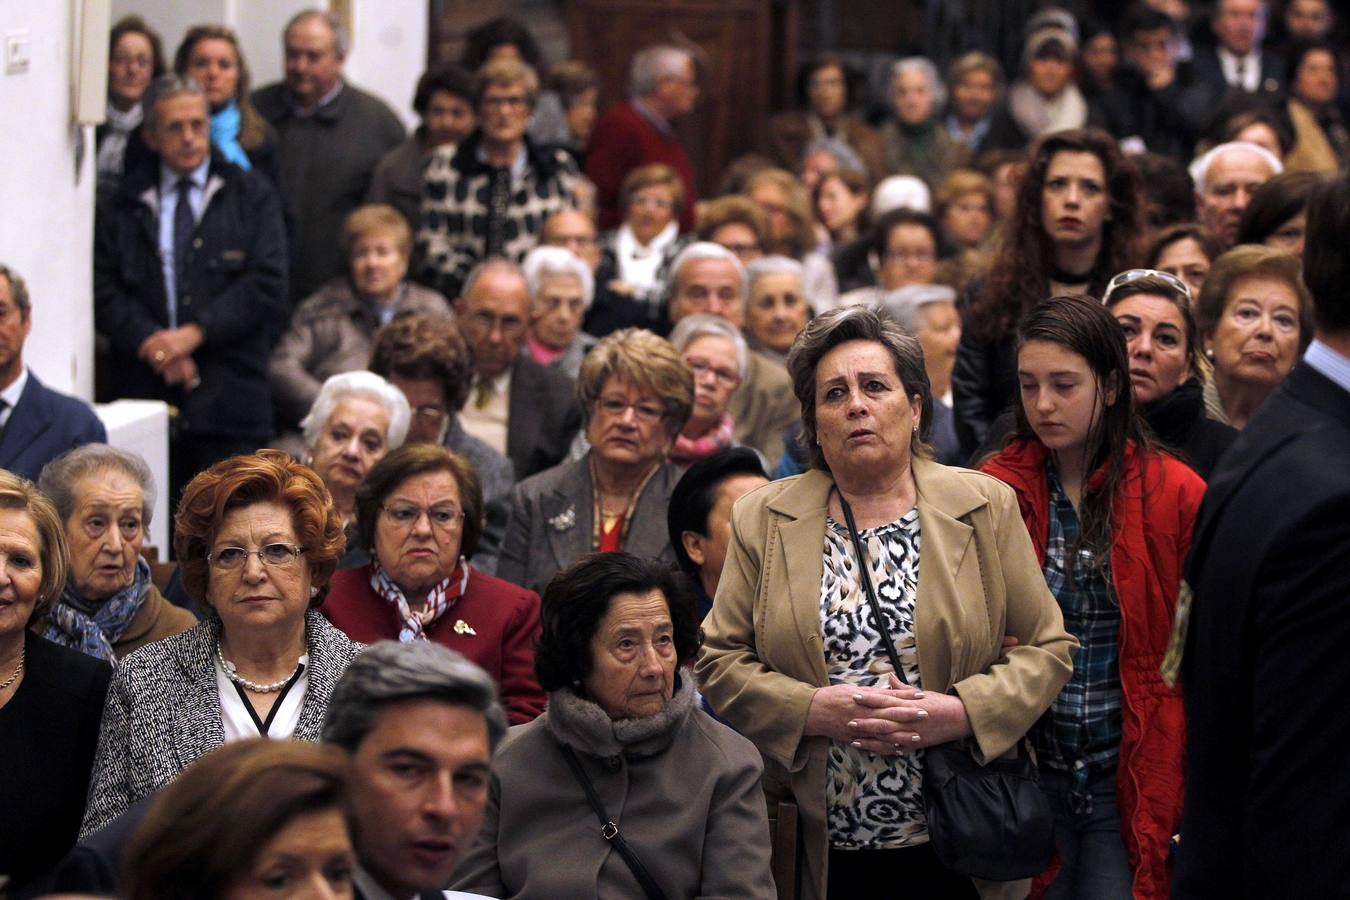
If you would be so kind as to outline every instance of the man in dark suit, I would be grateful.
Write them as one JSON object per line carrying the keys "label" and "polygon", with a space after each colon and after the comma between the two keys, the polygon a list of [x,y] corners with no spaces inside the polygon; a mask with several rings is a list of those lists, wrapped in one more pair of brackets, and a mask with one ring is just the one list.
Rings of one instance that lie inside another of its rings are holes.
{"label": "man in dark suit", "polygon": [[1313,296],[1317,338],[1280,388],[1261,407],[1213,473],[1195,530],[1188,581],[1195,591],[1183,664],[1188,733],[1186,795],[1173,898],[1344,896],[1350,881],[1350,778],[1345,749],[1350,744],[1350,668],[1346,655],[1350,642],[1350,342],[1350,256],[1345,255],[1345,235],[1350,232],[1350,182],[1344,177],[1316,189],[1308,205],[1303,275]]}
{"label": "man in dark suit", "polygon": [[473,350],[475,372],[469,398],[459,416],[466,431],[511,458],[517,482],[558,463],[567,455],[570,444],[582,421],[572,381],[521,353],[528,329],[530,300],[526,281],[518,265],[498,256],[479,265],[466,278],[462,294],[454,303],[457,321]]}
{"label": "man in dark suit", "polygon": [[107,441],[104,425],[86,404],[45,387],[23,364],[23,345],[31,329],[31,305],[25,281],[16,273],[0,263],[0,467],[34,481],[46,463],[63,452],[86,443]]}
{"label": "man in dark suit", "polygon": [[242,170],[211,150],[209,112],[205,94],[194,80],[165,75],[147,91],[144,132],[154,151],[144,167],[127,173],[113,201],[98,214],[95,250],[95,318],[98,329],[110,338],[114,361],[111,380],[114,397],[160,399],[177,409],[170,461],[171,499],[192,475],[224,457],[254,450],[270,439],[273,431],[272,393],[269,375],[271,336],[286,313],[286,241],[279,200],[273,185],[257,172]]}
{"label": "man in dark suit", "polygon": [[1210,23],[1215,41],[1214,45],[1197,47],[1191,65],[1191,83],[1182,97],[1182,111],[1197,135],[1207,127],[1226,96],[1237,92],[1262,95],[1274,100],[1282,96],[1285,88],[1285,66],[1280,54],[1262,47],[1267,17],[1266,0],[1217,0]]}

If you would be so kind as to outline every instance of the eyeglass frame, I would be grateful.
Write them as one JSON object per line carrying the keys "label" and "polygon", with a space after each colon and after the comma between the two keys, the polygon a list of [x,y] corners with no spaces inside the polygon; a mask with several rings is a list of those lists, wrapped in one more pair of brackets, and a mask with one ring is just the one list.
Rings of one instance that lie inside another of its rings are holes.
{"label": "eyeglass frame", "polygon": [[[393,524],[405,530],[411,530],[425,516],[433,530],[439,530],[445,533],[450,533],[454,531],[456,526],[462,528],[467,519],[466,511],[452,504],[450,508],[456,509],[452,519],[445,523],[438,523],[432,515],[437,506],[423,507],[412,504],[389,504],[380,503],[377,508],[386,515]],[[407,510],[416,510],[416,516],[407,522],[400,522],[395,516],[393,510],[399,508]]]}
{"label": "eyeglass frame", "polygon": [[[206,554],[205,558],[209,566],[219,571],[226,572],[238,571],[246,568],[249,557],[257,555],[263,566],[270,569],[280,569],[289,568],[306,550],[301,546],[282,541],[273,541],[256,548],[250,548],[233,545],[221,547]],[[239,565],[232,566],[223,564],[219,556],[226,551],[241,551],[244,555]],[[272,547],[285,547],[290,557],[269,562],[264,553]]]}
{"label": "eyeglass frame", "polygon": [[1176,291],[1189,310],[1194,301],[1188,285],[1179,277],[1170,273],[1155,269],[1143,268],[1136,268],[1123,271],[1112,277],[1104,290],[1101,302],[1104,307],[1108,306],[1113,295],[1119,290],[1146,278],[1157,278]]}

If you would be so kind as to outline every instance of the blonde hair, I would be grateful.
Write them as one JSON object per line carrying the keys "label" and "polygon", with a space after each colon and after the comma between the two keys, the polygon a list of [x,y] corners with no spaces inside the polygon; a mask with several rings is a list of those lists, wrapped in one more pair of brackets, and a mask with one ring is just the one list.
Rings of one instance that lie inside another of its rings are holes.
{"label": "blonde hair", "polygon": [[38,533],[41,576],[36,601],[30,622],[42,619],[61,592],[66,582],[69,552],[61,520],[52,501],[30,481],[6,470],[0,470],[0,509],[20,510],[28,515]]}
{"label": "blonde hair", "polygon": [[664,426],[672,437],[682,429],[692,410],[694,391],[692,374],[670,342],[645,329],[625,328],[614,332],[599,341],[586,356],[582,364],[577,382],[577,397],[588,423],[601,392],[612,377],[616,377],[657,398],[665,409]]}

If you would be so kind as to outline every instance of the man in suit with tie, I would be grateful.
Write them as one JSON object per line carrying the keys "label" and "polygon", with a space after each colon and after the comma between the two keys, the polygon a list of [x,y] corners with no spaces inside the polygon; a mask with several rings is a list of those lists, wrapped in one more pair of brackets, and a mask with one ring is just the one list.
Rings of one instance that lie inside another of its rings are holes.
{"label": "man in suit with tie", "polygon": [[1345,660],[1350,640],[1350,387],[1350,262],[1344,236],[1350,232],[1350,181],[1343,177],[1316,188],[1308,204],[1303,276],[1314,300],[1315,338],[1301,362],[1259,410],[1213,471],[1194,532],[1188,578],[1194,593],[1182,666],[1187,716],[1186,796],[1172,897],[1344,897],[1350,877],[1350,773],[1344,753],[1350,741],[1350,667]]}
{"label": "man in suit with tie", "polygon": [[97,216],[95,253],[95,318],[97,328],[109,337],[114,359],[110,381],[114,397],[164,400],[175,409],[170,464],[171,498],[194,473],[228,456],[254,450],[269,440],[274,430],[269,371],[271,338],[286,317],[287,246],[279,199],[271,183],[255,171],[242,170],[211,149],[209,114],[204,90],[192,80],[169,74],[155,81],[145,96],[144,132],[154,152],[143,167],[127,173],[112,202]]}
{"label": "man in suit with tie", "polygon": [[106,442],[106,432],[102,423],[85,403],[47,388],[23,364],[23,347],[32,325],[30,297],[24,280],[7,266],[0,264],[0,467],[34,481],[46,463],[67,450],[90,442]]}
{"label": "man in suit with tie", "polygon": [[1263,95],[1274,101],[1282,96],[1285,86],[1284,62],[1278,53],[1263,48],[1267,17],[1266,0],[1218,0],[1214,7],[1210,25],[1216,42],[1213,46],[1197,47],[1191,65],[1191,82],[1182,99],[1183,113],[1197,134],[1205,130],[1227,95],[1238,92]]}
{"label": "man in suit with tie", "polygon": [[572,379],[543,366],[521,352],[527,333],[530,303],[527,282],[518,265],[497,256],[480,264],[467,275],[461,296],[454,302],[456,320],[473,351],[475,372],[469,398],[459,416],[465,431],[511,458],[517,482],[558,463],[567,455],[569,445],[582,422]]}

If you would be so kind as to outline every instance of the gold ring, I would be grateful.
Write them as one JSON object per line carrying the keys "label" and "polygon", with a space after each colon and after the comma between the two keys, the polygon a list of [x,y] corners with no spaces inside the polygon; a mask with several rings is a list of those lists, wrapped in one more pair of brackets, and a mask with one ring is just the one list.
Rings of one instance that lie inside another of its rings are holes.
{"label": "gold ring", "polygon": [[155,361],[160,362],[164,360],[166,355],[164,351],[157,351],[154,356]]}

